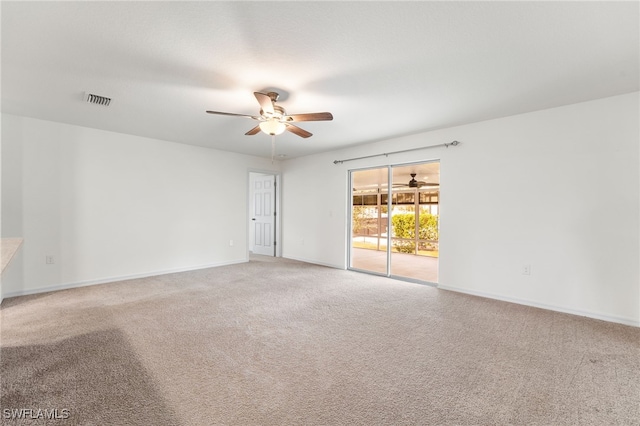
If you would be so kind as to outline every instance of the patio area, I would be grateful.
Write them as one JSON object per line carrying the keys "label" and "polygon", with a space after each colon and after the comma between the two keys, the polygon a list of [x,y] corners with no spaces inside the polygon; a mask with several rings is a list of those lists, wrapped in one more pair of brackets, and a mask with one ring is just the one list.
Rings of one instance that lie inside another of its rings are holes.
{"label": "patio area", "polygon": [[[438,280],[438,258],[434,257],[392,252],[391,255],[391,275],[437,284]],[[352,247],[351,252],[351,267],[355,269],[379,273],[386,274],[386,251],[381,251],[370,249],[356,248]]]}

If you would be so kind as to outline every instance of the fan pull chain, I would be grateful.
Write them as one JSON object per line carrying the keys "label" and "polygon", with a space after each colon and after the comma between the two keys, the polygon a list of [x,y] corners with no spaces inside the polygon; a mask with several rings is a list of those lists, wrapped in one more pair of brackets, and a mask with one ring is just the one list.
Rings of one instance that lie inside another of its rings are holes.
{"label": "fan pull chain", "polygon": [[271,149],[272,147],[271,154],[271,160],[272,165],[274,163],[275,151],[275,135],[270,135],[272,136],[272,140]]}

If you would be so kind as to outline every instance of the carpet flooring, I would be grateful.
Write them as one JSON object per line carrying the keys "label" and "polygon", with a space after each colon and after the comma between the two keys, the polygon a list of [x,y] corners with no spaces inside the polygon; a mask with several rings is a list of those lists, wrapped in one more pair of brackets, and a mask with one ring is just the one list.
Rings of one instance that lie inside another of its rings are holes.
{"label": "carpet flooring", "polygon": [[[426,286],[282,259],[254,256],[249,263],[6,299],[0,309],[0,400],[2,424],[105,425],[640,425],[640,332],[637,328],[445,291]],[[38,409],[68,413],[67,419],[38,418]]]}

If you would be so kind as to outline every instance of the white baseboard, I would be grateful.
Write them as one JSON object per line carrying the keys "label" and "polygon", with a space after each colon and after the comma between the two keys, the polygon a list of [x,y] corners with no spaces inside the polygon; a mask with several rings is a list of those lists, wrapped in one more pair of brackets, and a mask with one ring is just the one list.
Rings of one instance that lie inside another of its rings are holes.
{"label": "white baseboard", "polygon": [[68,289],[108,283],[155,276],[164,275],[174,273],[185,272],[230,265],[243,263],[247,263],[247,259],[224,262],[220,262],[202,265],[169,269],[122,276],[117,276],[92,280],[61,284],[52,286],[42,287],[34,289],[27,289],[10,292],[1,296],[3,300],[8,298]]}
{"label": "white baseboard", "polygon": [[618,323],[631,326],[640,327],[640,321],[636,319],[621,317],[593,312],[577,310],[528,300],[509,297],[495,294],[472,290],[462,289],[440,284],[437,288],[444,290],[457,292],[471,295],[508,302],[528,306],[554,311],[601,320],[609,322]]}
{"label": "white baseboard", "polygon": [[[0,303],[5,299],[13,297],[35,294],[74,288],[128,280],[203,269],[231,265],[235,264],[246,263],[247,259],[213,263],[209,264],[156,271],[84,281],[63,284],[32,289],[28,289],[10,292],[1,295]],[[441,284],[436,288],[444,290],[451,291],[528,306],[559,312],[627,325],[631,326],[640,327],[640,321],[634,319],[593,312],[577,310],[528,300],[509,297],[496,294],[472,290],[462,289]],[[344,270],[341,266],[327,263],[319,262],[303,258],[287,256],[282,256],[288,259]]]}

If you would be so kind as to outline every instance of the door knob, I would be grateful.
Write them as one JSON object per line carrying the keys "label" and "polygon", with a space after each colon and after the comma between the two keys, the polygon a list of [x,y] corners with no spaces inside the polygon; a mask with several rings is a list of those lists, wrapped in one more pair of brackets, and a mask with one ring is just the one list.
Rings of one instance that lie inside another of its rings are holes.
{"label": "door knob", "polygon": [[252,221],[255,221],[257,219],[253,218],[252,217]]}

